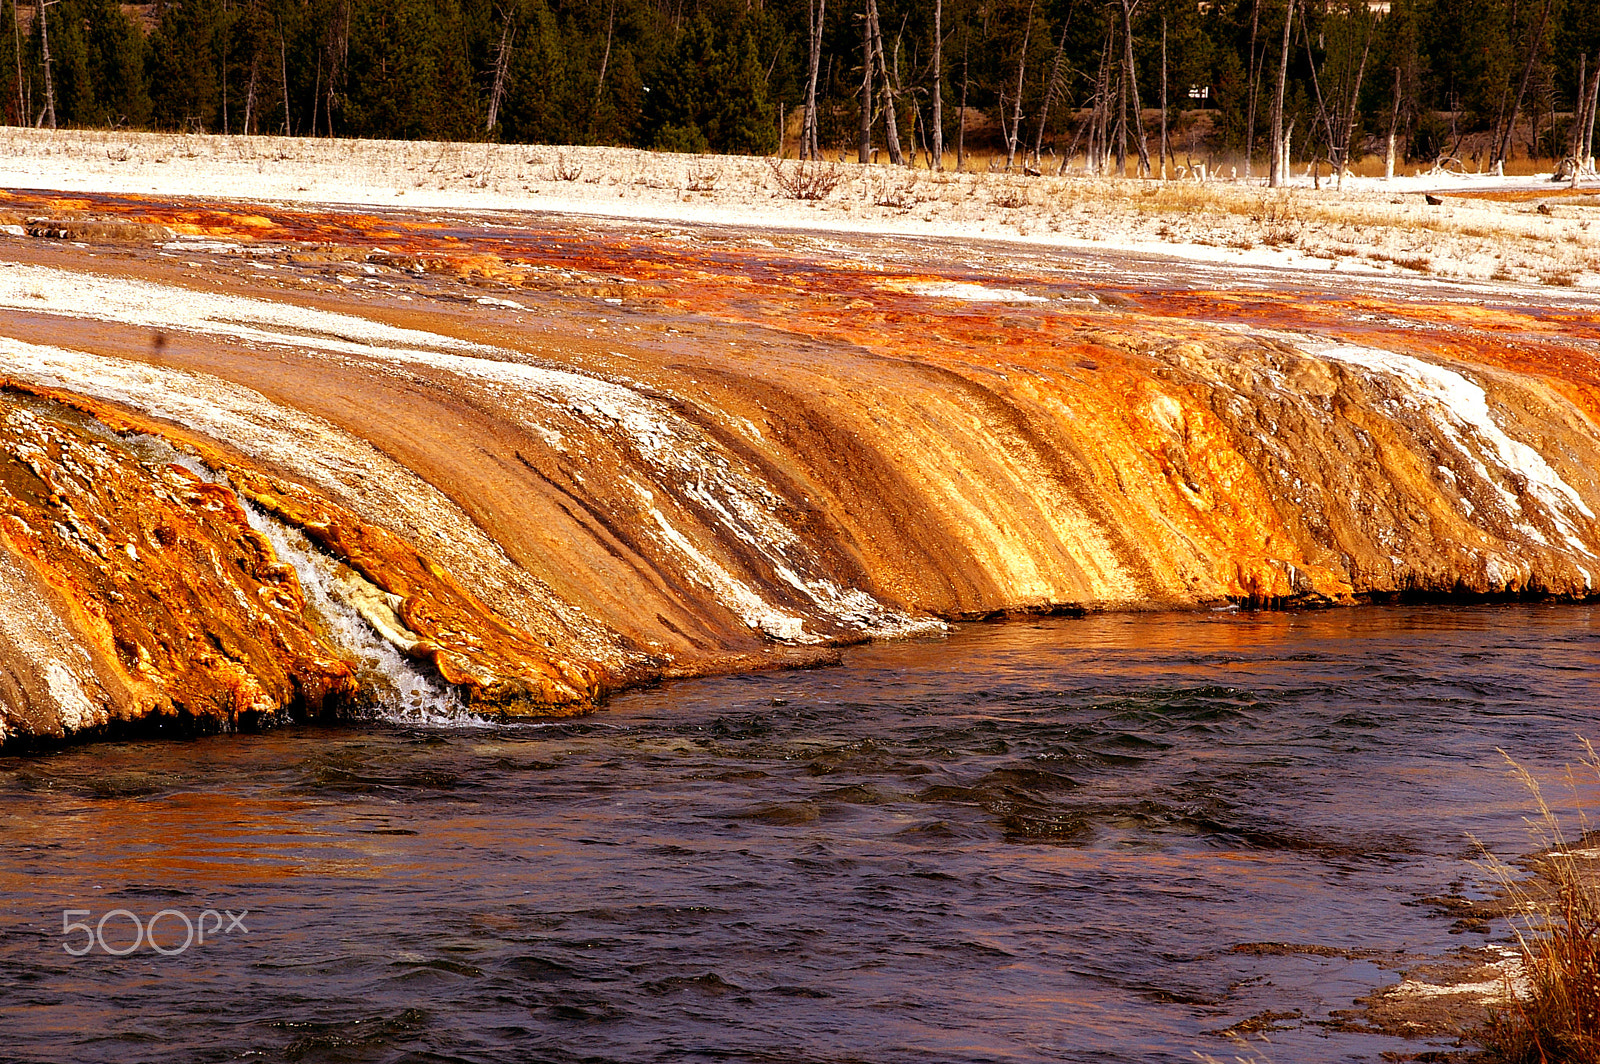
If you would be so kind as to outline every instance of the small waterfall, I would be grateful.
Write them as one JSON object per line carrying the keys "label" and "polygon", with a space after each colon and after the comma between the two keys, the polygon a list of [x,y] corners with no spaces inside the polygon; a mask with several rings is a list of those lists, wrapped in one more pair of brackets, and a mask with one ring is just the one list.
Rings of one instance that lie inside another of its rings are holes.
{"label": "small waterfall", "polygon": [[[295,567],[310,611],[323,636],[336,645],[345,657],[355,663],[360,684],[374,696],[370,715],[377,719],[400,724],[434,727],[493,727],[497,722],[467,710],[462,696],[430,670],[405,656],[362,617],[350,600],[351,586],[364,584],[336,560],[315,547],[302,532],[274,518],[240,496],[250,526],[267,537],[280,561]],[[152,466],[178,465],[206,482],[231,486],[227,477],[207,466],[199,457],[154,434],[118,431],[90,416],[76,416],[73,421],[86,431],[128,449],[142,462]],[[42,407],[58,417],[62,408],[50,400],[15,399],[17,405]]]}
{"label": "small waterfall", "polygon": [[436,675],[430,675],[379,635],[345,598],[339,580],[340,563],[312,545],[302,532],[273,518],[246,500],[240,499],[252,527],[267,537],[279,559],[295,568],[309,607],[321,623],[327,637],[355,662],[362,686],[375,693],[374,717],[392,723],[433,727],[489,727],[496,722],[467,710],[461,695]]}

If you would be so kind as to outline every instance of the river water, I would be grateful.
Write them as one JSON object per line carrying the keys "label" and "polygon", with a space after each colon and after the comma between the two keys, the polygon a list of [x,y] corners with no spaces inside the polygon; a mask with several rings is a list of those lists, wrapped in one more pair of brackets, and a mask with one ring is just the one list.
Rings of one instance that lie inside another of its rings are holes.
{"label": "river water", "polygon": [[[619,697],[592,717],[540,725],[425,728],[378,722],[186,741],[109,743],[0,763],[0,1059],[36,1061],[1189,1061],[1244,1052],[1213,1033],[1262,1012],[1294,1014],[1248,1053],[1278,1063],[1368,1059],[1430,1045],[1338,1029],[1332,1014],[1399,975],[1348,949],[1435,955],[1484,941],[1421,899],[1482,888],[1468,833],[1508,856],[1527,851],[1528,797],[1504,769],[1497,746],[1547,777],[1578,758],[1577,733],[1595,734],[1600,611],[1573,605],[1466,608],[1385,607],[1302,613],[1113,615],[965,626],[946,638],[858,647],[833,669],[676,683]],[[162,910],[154,940],[121,958],[141,924]],[[1313,944],[1312,953],[1250,948],[1257,943]],[[185,948],[185,919],[209,934]]]}

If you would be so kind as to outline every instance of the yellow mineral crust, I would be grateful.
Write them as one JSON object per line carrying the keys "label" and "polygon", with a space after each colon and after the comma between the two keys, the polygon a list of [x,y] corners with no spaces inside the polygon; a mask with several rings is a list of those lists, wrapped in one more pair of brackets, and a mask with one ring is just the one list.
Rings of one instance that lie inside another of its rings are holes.
{"label": "yellow mineral crust", "polygon": [[[0,565],[10,616],[0,636],[15,651],[6,659],[14,683],[1,685],[0,710],[10,732],[57,736],[131,717],[178,716],[231,725],[288,711],[316,714],[354,693],[351,669],[307,630],[298,580],[250,526],[233,493],[175,465],[145,461],[117,441],[97,435],[76,412],[11,394],[0,420]],[[43,675],[45,694],[29,682],[28,670]]]}
{"label": "yellow mineral crust", "polygon": [[221,250],[130,251],[114,262],[37,242],[6,246],[0,277],[0,448],[0,726],[9,737],[67,734],[149,714],[184,714],[222,724],[358,700],[349,653],[309,616],[295,574],[250,527],[244,505],[303,533],[340,575],[339,594],[382,637],[486,711],[571,713],[622,687],[668,677],[816,662],[852,641],[933,633],[949,620],[1043,610],[1183,608],[1236,603],[1341,605],[1407,592],[1590,597],[1600,556],[1600,330],[1592,302],[1429,289],[1424,299],[1290,281],[1278,287],[1068,281],[1044,258],[885,262],[874,242],[837,235],[772,243],[677,239],[601,228],[473,238],[444,233],[425,220],[143,204],[128,213],[140,223],[280,242],[270,263]]}

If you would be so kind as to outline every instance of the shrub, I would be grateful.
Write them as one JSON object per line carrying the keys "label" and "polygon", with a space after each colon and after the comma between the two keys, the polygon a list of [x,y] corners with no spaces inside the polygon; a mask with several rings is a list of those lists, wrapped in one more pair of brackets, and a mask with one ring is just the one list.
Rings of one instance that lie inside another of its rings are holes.
{"label": "shrub", "polygon": [[670,124],[664,125],[656,134],[652,146],[656,151],[686,154],[706,154],[712,149],[705,135],[695,123],[690,122],[684,125]]}
{"label": "shrub", "polygon": [[837,164],[823,164],[815,162],[799,162],[788,165],[770,157],[768,162],[774,178],[781,191],[791,199],[813,201],[825,199],[843,179],[843,173]]}

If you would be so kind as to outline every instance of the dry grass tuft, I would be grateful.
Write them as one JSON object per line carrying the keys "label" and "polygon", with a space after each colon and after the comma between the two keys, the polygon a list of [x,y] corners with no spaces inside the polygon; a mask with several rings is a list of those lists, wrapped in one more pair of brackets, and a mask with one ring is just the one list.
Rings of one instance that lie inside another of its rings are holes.
{"label": "dry grass tuft", "polygon": [[886,175],[879,189],[872,199],[876,206],[892,209],[902,213],[910,210],[918,201],[916,190],[917,180],[915,170],[909,176],[901,180],[892,182]]}
{"label": "dry grass tuft", "polygon": [[1369,252],[1367,258],[1374,261],[1388,262],[1400,267],[1426,274],[1433,272],[1433,265],[1429,256],[1413,254],[1392,254],[1381,252]]}
{"label": "dry grass tuft", "polygon": [[990,202],[992,206],[1004,209],[1017,209],[1028,206],[1030,201],[1026,190],[1013,187],[1003,187],[994,190],[990,198]]}
{"label": "dry grass tuft", "polygon": [[560,153],[556,163],[552,168],[552,178],[564,182],[575,182],[582,176],[583,167],[569,164],[566,154]]}
{"label": "dry grass tuft", "polygon": [[704,166],[698,163],[689,165],[686,191],[695,192],[711,192],[715,190],[716,186],[722,175],[721,167]]}
{"label": "dry grass tuft", "polygon": [[[1594,854],[1583,847],[1597,841],[1585,817],[1580,818],[1581,835],[1577,845],[1568,842],[1560,822],[1545,801],[1534,777],[1502,751],[1514,772],[1535,799],[1538,817],[1529,821],[1529,831],[1540,849],[1533,861],[1538,875],[1531,880],[1519,878],[1507,864],[1491,856],[1487,863],[1522,916],[1512,923],[1521,951],[1526,988],[1508,988],[1509,1007],[1495,1013],[1476,1037],[1496,1059],[1512,1064],[1597,1064],[1600,1060],[1600,875],[1585,867]],[[1600,761],[1592,745],[1585,739],[1582,765],[1590,777],[1600,780]]]}

